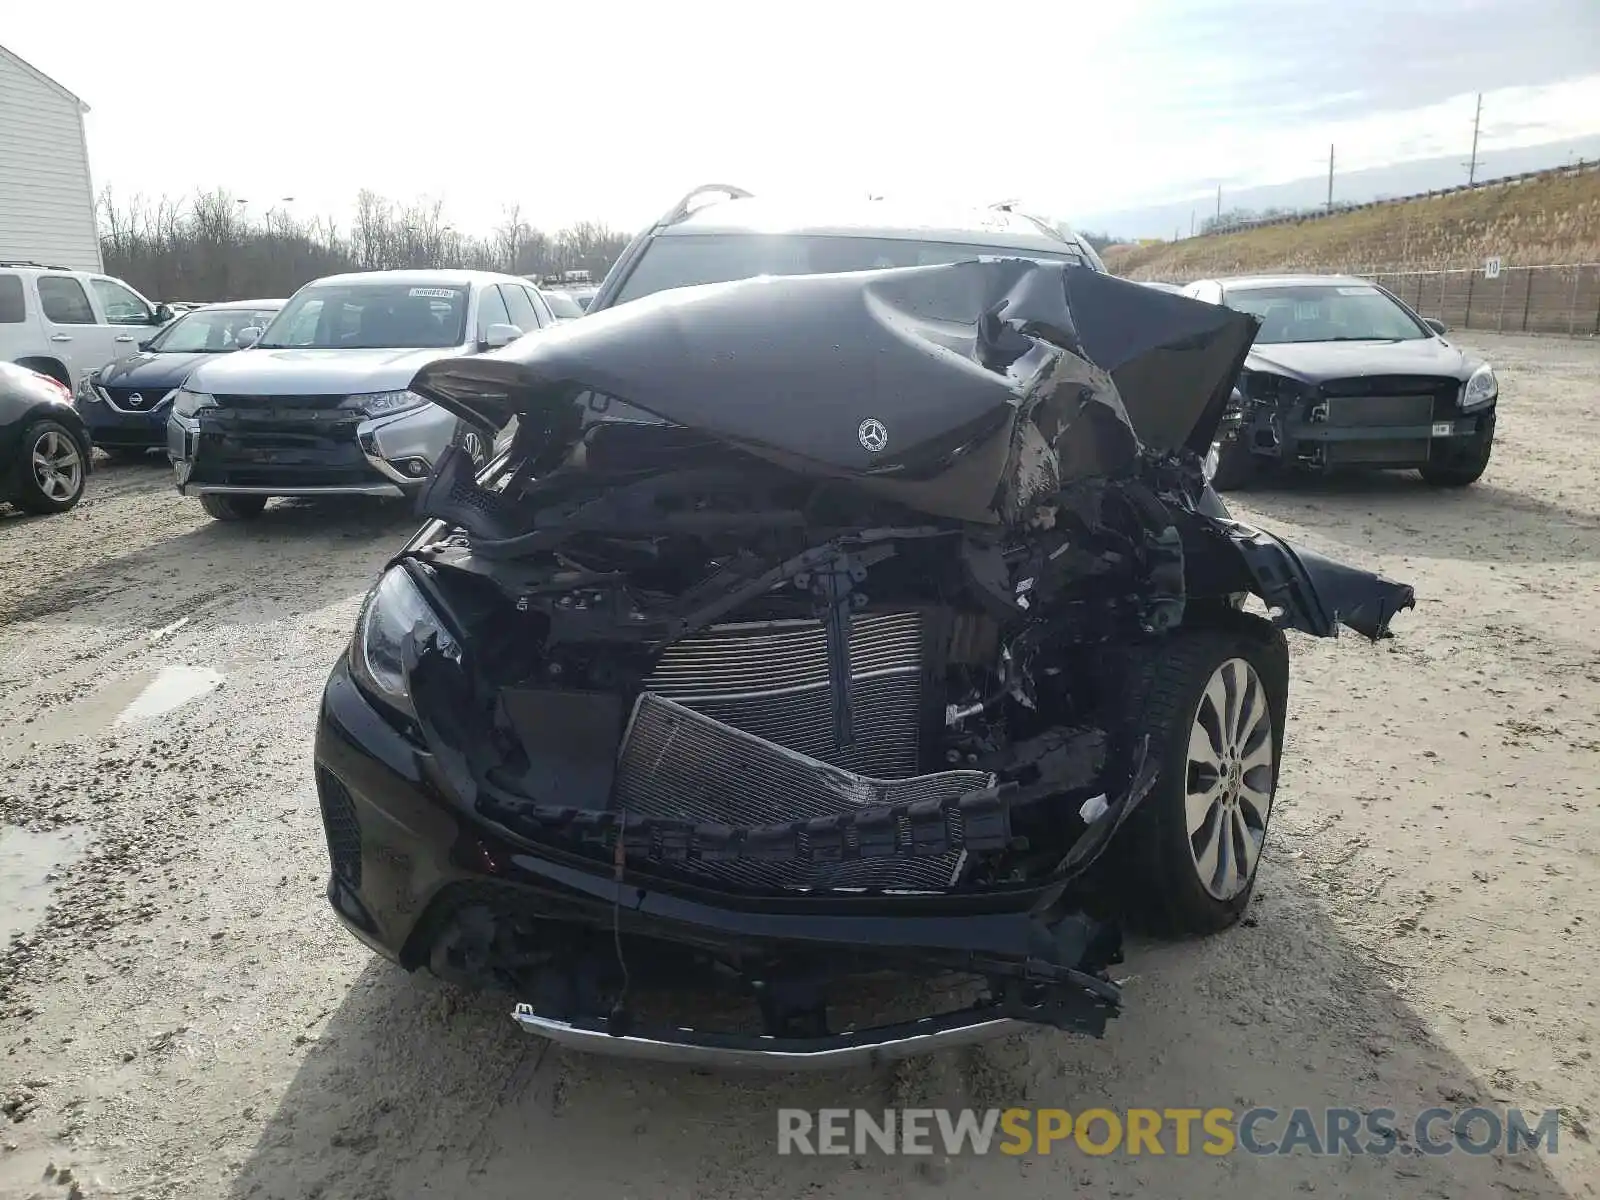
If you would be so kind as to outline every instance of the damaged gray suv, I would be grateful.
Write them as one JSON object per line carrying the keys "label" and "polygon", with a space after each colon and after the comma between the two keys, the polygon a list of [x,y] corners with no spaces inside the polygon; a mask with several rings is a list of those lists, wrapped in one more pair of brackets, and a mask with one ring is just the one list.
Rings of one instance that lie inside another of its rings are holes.
{"label": "damaged gray suv", "polygon": [[381,954],[467,986],[509,991],[528,1032],[593,1051],[734,1065],[809,1066],[895,1057],[1037,1025],[1101,1034],[1122,1000],[1114,977],[1124,916],[1190,935],[1226,928],[1246,907],[1266,840],[1285,729],[1289,665],[1284,628],[1328,638],[1343,625],[1376,640],[1414,599],[1411,587],[1332,562],[1230,518],[1207,484],[1204,462],[1257,325],[1249,315],[1140,287],[1084,266],[1059,235],[1008,229],[887,222],[792,224],[740,197],[689,216],[682,205],[630,246],[584,319],[491,353],[429,363],[410,386],[497,442],[486,467],[448,450],[418,499],[430,522],[382,574],[324,691],[314,754],[330,859],[329,899],[346,926]]}

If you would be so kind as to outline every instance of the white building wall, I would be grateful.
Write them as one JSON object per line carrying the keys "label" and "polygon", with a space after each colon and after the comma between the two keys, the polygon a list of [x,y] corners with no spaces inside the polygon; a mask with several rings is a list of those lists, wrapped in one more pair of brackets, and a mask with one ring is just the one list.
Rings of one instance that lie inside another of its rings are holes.
{"label": "white building wall", "polygon": [[83,125],[84,106],[74,95],[0,46],[0,261],[22,260],[96,271],[102,270],[95,216],[95,201]]}

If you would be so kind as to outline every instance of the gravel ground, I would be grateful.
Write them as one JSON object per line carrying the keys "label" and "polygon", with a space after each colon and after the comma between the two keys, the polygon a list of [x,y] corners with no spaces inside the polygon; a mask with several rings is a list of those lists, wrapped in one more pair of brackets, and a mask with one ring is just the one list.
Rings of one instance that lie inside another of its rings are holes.
{"label": "gravel ground", "polygon": [[[516,1034],[502,1002],[463,996],[380,963],[337,927],[321,895],[326,864],[309,764],[315,700],[371,577],[414,524],[397,508],[276,505],[254,526],[225,527],[174,495],[162,465],[104,467],[74,513],[44,521],[0,514],[0,903],[12,939],[0,966],[0,1197],[519,1197],[980,1196],[1008,1200],[1083,1192],[1103,1196],[1591,1196],[1600,1193],[1597,953],[1600,949],[1600,624],[1600,423],[1596,422],[1600,344],[1480,338],[1502,369],[1501,442],[1485,480],[1464,493],[1435,492],[1405,475],[1301,484],[1237,497],[1243,515],[1319,549],[1414,582],[1421,598],[1390,643],[1293,641],[1295,676],[1285,769],[1257,902],[1243,926],[1202,943],[1133,948],[1125,1014],[1102,1042],[1042,1032],[877,1073],[792,1078],[730,1077],[574,1057]],[[1036,1159],[787,1158],[774,1153],[778,1105],[1387,1106],[1401,1113],[1478,1103],[1564,1110],[1555,1156],[1096,1158],[1074,1151]],[[173,710],[130,721],[125,706],[154,680]]]}

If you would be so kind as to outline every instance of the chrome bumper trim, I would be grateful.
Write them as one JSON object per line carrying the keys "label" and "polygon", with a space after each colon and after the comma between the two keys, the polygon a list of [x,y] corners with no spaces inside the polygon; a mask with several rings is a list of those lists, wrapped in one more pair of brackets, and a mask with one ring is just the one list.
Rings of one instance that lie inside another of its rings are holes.
{"label": "chrome bumper trim", "polygon": [[405,475],[380,456],[367,452],[364,445],[361,447],[363,456],[370,466],[385,477],[394,481],[398,485],[420,486],[428,476],[413,477]]}
{"label": "chrome bumper trim", "polygon": [[178,490],[185,496],[210,494],[256,495],[274,497],[343,495],[357,495],[392,498],[404,498],[408,493],[396,485],[388,484],[289,487],[270,487],[193,484],[180,484]]}
{"label": "chrome bumper trim", "polygon": [[1031,1028],[1028,1022],[960,1013],[812,1041],[757,1036],[732,1038],[685,1029],[657,1032],[657,1036],[619,1035],[539,1015],[528,1004],[518,1004],[511,1017],[524,1031],[569,1049],[616,1057],[719,1068],[779,1071],[808,1070],[836,1070],[897,1060],[991,1040]]}

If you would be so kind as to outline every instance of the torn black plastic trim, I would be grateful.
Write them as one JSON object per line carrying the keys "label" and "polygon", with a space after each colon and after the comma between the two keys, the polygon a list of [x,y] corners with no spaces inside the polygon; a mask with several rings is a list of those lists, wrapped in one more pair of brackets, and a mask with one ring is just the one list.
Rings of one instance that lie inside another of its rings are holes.
{"label": "torn black plastic trim", "polygon": [[1389,626],[1395,614],[1415,606],[1415,588],[1296,547],[1276,536],[1238,521],[1216,522],[1240,556],[1255,584],[1255,591],[1275,613],[1275,624],[1319,637],[1335,637],[1341,624],[1374,641],[1392,636]]}

